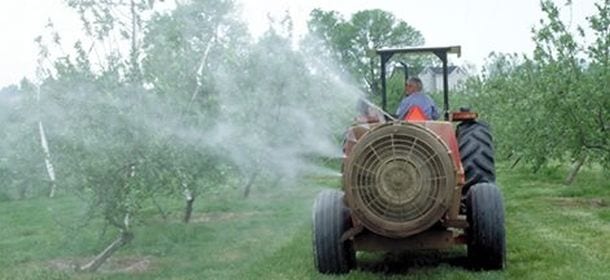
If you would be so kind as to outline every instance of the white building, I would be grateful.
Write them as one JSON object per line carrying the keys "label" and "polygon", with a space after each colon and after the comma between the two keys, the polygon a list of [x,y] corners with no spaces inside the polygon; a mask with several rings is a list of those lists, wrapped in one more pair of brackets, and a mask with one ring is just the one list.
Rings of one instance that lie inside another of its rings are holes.
{"label": "white building", "polygon": [[[437,91],[443,91],[443,67],[434,67],[428,66],[423,69],[420,73],[418,77],[422,80],[424,91],[428,92]],[[447,66],[448,74],[448,84],[449,90],[454,90],[460,87],[465,81],[468,77],[468,73],[461,67],[457,66]]]}

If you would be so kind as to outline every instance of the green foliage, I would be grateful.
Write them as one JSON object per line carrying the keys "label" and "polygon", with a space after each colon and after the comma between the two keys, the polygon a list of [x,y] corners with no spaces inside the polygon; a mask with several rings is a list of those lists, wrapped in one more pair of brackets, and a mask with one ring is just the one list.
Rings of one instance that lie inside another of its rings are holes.
{"label": "green foliage", "polygon": [[0,90],[0,119],[3,124],[3,128],[0,132],[0,138],[4,140],[0,141],[0,177],[4,183],[0,187],[0,200],[23,199],[49,192],[47,181],[44,178],[44,159],[40,146],[40,139],[38,135],[38,124],[32,116],[36,110],[35,103],[35,93],[28,81],[24,80],[20,86],[13,85]]}
{"label": "green foliage", "polygon": [[[375,50],[386,47],[415,46],[424,44],[424,37],[420,32],[405,22],[396,18],[393,14],[379,9],[359,11],[352,15],[350,19],[346,21],[337,11],[326,11],[315,9],[311,12],[308,27],[311,34],[318,37],[325,43],[331,55],[335,60],[340,62],[345,71],[350,74],[365,87],[370,94],[376,94],[380,93],[379,70],[380,60]],[[419,64],[411,62],[409,64]]]}
{"label": "green foliage", "polygon": [[606,24],[610,19],[610,1],[601,1],[596,5],[598,13],[588,18],[595,39],[593,43],[586,44],[584,29],[578,27],[576,35],[562,22],[560,9],[551,1],[542,1],[541,6],[546,16],[533,31],[536,48],[531,58],[514,55],[492,55],[483,75],[479,78],[469,81],[465,93],[475,109],[493,125],[500,154],[507,157],[521,158],[533,163],[536,169],[555,160],[577,159],[587,154],[592,161],[610,164],[610,131],[607,126],[610,115],[610,93],[606,85],[609,78],[608,45],[610,40]]}
{"label": "green foliage", "polygon": [[[78,12],[84,30],[90,39],[95,43],[99,43],[113,46],[110,51],[106,54],[106,48],[102,47],[104,59],[112,57],[118,58],[118,63],[125,67],[125,77],[132,82],[140,82],[142,78],[140,63],[142,54],[141,49],[141,33],[143,26],[153,10],[156,0],[136,0],[104,1],[80,0],[64,0],[69,6]],[[128,54],[122,53],[119,44],[127,42],[130,46]],[[110,62],[105,66],[111,68],[117,65]]]}
{"label": "green foliage", "polygon": [[142,63],[145,81],[153,86],[153,91],[160,95],[167,96],[169,102],[179,102],[185,112],[191,109],[190,105],[193,101],[198,109],[212,110],[215,103],[212,72],[215,67],[230,62],[237,62],[244,58],[244,46],[249,44],[249,38],[243,23],[238,21],[233,1],[192,1],[185,4],[179,4],[171,13],[157,14],[149,21],[146,29],[143,46],[145,55]]}
{"label": "green foliage", "polygon": [[[387,86],[387,107],[389,112],[393,114],[397,111],[394,111],[398,108],[400,103],[405,95],[405,83],[404,70],[396,68],[394,70],[387,79],[386,88]],[[381,104],[381,96],[374,96],[377,98],[373,98],[376,104]],[[443,104],[438,102],[437,102],[437,104]],[[409,70],[413,72],[413,69]]]}

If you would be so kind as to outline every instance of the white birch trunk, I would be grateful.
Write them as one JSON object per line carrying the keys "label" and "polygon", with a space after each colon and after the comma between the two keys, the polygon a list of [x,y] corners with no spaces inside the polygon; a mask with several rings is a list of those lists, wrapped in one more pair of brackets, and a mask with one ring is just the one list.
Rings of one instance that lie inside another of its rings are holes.
{"label": "white birch trunk", "polygon": [[[44,129],[44,126],[41,119],[38,123],[39,125],[39,135],[41,140],[41,144],[43,151],[45,159],[45,164],[46,168],[51,184],[49,195],[50,199],[54,197],[56,190],[56,178],[53,165],[52,165],[50,152]],[[40,90],[38,88],[36,98],[38,105],[40,101]]]}
{"label": "white birch trunk", "polygon": [[214,35],[214,36],[210,39],[202,57],[196,73],[196,82],[197,84],[195,90],[194,90],[187,108],[187,112],[190,108],[192,104],[196,98],[201,87],[203,83],[202,78],[203,73],[208,56],[211,49],[216,40],[216,31]]}

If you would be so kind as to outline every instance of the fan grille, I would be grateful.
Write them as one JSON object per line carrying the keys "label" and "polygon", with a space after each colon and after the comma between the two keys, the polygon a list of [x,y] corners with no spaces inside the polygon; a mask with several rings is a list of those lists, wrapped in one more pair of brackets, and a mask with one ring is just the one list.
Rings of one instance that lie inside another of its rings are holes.
{"label": "fan grille", "polygon": [[422,231],[437,222],[448,209],[455,183],[455,172],[448,150],[442,141],[429,130],[419,125],[408,123],[395,123],[377,127],[364,136],[356,145],[347,163],[345,176],[346,198],[355,213],[369,229],[380,234],[393,237],[405,237]]}

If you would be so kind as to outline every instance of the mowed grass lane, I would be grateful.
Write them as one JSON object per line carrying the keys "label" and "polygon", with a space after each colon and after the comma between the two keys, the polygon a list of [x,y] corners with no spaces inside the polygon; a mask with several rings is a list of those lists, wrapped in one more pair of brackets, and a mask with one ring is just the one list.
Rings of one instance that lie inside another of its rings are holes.
{"label": "mowed grass lane", "polygon": [[312,181],[301,185],[272,190],[268,189],[255,189],[251,197],[243,200],[238,191],[204,196],[197,201],[192,223],[187,225],[180,222],[182,204],[177,201],[162,201],[170,213],[167,220],[163,220],[152,205],[144,211],[133,242],[118,253],[97,273],[79,274],[71,271],[71,263],[82,263],[90,258],[114,238],[114,232],[109,229],[105,234],[92,230],[99,221],[90,221],[91,226],[81,228],[75,233],[58,224],[77,220],[85,209],[77,199],[65,197],[52,200],[44,198],[0,203],[0,278],[7,279],[380,279],[610,279],[610,269],[606,268],[610,260],[610,176],[598,170],[583,170],[573,186],[562,186],[562,170],[548,170],[533,174],[525,170],[510,170],[501,165],[498,169],[498,182],[504,194],[507,224],[508,265],[506,271],[478,272],[465,269],[465,248],[459,248],[446,252],[425,252],[396,255],[378,254],[359,254],[359,268],[344,276],[320,275],[314,270],[311,249],[311,208],[316,192],[325,187],[338,187],[339,181],[333,179]]}

